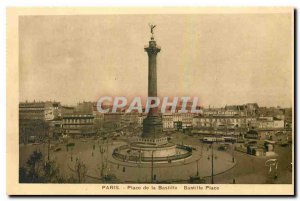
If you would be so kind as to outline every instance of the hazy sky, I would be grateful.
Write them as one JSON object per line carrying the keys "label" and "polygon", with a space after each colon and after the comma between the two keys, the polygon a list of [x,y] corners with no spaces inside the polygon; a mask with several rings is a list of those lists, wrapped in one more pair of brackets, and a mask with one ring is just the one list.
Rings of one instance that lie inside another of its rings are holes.
{"label": "hazy sky", "polygon": [[20,100],[58,100],[65,104],[74,104],[80,101],[95,101],[101,96],[111,95],[132,97],[137,96],[147,97],[147,55],[144,51],[144,45],[148,44],[150,36],[148,22],[156,24],[155,33],[155,38],[158,44],[162,49],[158,56],[158,96],[198,96],[203,106],[223,106],[231,104],[243,104],[249,102],[256,102],[262,106],[291,106],[293,97],[292,28],[292,16],[287,14],[200,14],[198,15],[117,15],[77,16],[27,16],[20,17],[19,29],[20,41]]}

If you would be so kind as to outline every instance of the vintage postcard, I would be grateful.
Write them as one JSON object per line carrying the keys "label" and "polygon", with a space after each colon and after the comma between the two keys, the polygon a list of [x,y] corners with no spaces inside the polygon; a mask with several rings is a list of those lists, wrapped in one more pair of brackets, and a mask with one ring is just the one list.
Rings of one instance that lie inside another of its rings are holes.
{"label": "vintage postcard", "polygon": [[294,195],[294,8],[194,8],[7,8],[7,194],[12,195]]}

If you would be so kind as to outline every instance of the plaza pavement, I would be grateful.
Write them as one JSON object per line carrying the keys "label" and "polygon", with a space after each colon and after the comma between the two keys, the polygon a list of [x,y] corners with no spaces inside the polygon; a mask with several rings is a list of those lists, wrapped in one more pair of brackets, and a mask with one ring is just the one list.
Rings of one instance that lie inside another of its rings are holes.
{"label": "plaza pavement", "polygon": [[[101,155],[99,149],[99,145],[103,148],[108,150],[103,155],[105,167],[104,173],[114,174],[120,182],[125,182],[130,183],[137,182],[139,183],[150,182],[151,178],[151,164],[143,164],[125,163],[114,159],[111,155],[114,148],[125,143],[122,141],[113,141],[104,142],[100,141],[98,146],[98,140],[88,139],[84,140],[83,139],[74,140],[75,144],[73,150],[66,150],[65,144],[57,144],[62,150],[57,152],[50,150],[50,158],[56,161],[60,168],[62,174],[68,176],[75,175],[70,169],[73,169],[77,159],[83,161],[86,165],[88,170],[87,174],[94,178],[87,178],[85,182],[94,183],[99,183],[100,175],[102,164]],[[267,173],[269,169],[263,164],[269,158],[263,157],[257,157],[238,152],[234,152],[236,165],[232,161],[232,150],[222,151],[216,151],[217,145],[215,145],[214,153],[216,157],[214,161],[214,181],[221,184],[232,183],[234,178],[236,183],[242,184],[259,183],[291,183],[292,179],[292,174],[290,166],[292,155],[291,147],[279,147],[277,146],[275,150],[278,154],[277,158],[279,162],[278,171],[278,179],[274,180],[272,174]],[[210,183],[211,167],[211,149],[209,149],[207,144],[202,144],[197,137],[192,137],[181,134],[182,135],[175,134],[172,140],[175,143],[181,143],[196,147],[196,151],[193,151],[193,157],[169,164],[154,164],[153,172],[158,182],[165,182],[186,183],[190,176],[195,176],[197,172],[197,161],[199,158],[198,166],[199,176],[206,179],[206,183]],[[46,160],[47,154],[47,144],[42,144],[38,145],[20,145],[20,166],[24,165],[28,159],[31,153],[35,150],[39,150],[43,152]]]}

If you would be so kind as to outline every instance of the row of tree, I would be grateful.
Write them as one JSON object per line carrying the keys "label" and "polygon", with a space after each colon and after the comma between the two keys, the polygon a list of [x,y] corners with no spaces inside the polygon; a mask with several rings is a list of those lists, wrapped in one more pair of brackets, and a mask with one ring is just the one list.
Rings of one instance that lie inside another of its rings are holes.
{"label": "row of tree", "polygon": [[61,174],[60,169],[55,161],[49,160],[45,161],[42,152],[38,151],[34,151],[29,158],[25,165],[19,168],[19,182],[22,183],[80,183],[85,182],[86,175],[87,169],[85,164],[79,160],[76,161],[74,169],[75,177],[72,175],[68,177]]}

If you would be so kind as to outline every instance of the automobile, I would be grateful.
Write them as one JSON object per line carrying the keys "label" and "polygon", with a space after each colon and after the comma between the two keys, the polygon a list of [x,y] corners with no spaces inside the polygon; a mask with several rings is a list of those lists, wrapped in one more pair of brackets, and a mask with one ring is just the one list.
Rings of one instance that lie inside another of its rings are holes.
{"label": "automobile", "polygon": [[226,151],[227,149],[227,147],[223,145],[222,145],[218,147],[218,150],[221,151]]}
{"label": "automobile", "polygon": [[281,135],[285,134],[281,131],[280,131],[276,133],[274,134],[276,135]]}
{"label": "automobile", "polygon": [[289,145],[288,141],[282,141],[278,143],[281,147],[287,147]]}
{"label": "automobile", "polygon": [[56,152],[61,151],[61,148],[56,148],[54,151]]}

